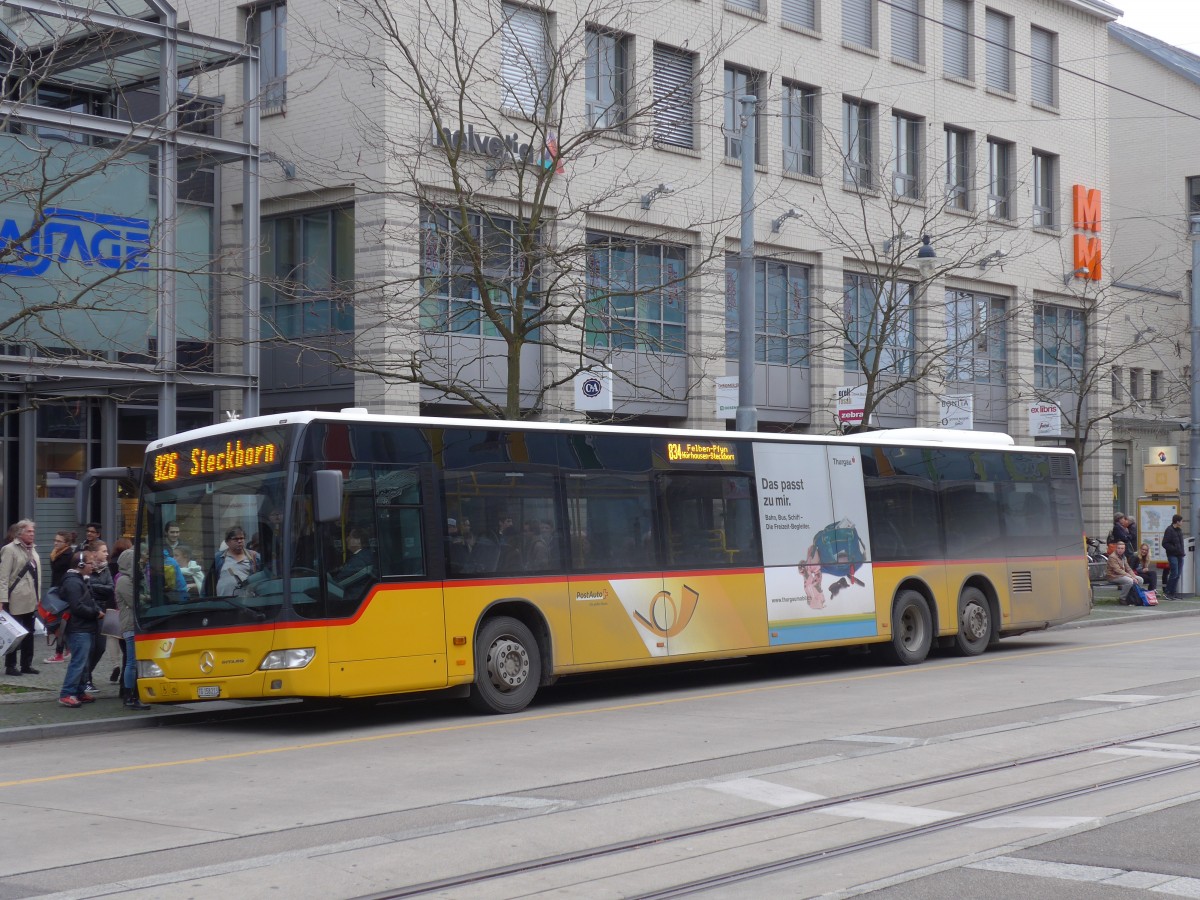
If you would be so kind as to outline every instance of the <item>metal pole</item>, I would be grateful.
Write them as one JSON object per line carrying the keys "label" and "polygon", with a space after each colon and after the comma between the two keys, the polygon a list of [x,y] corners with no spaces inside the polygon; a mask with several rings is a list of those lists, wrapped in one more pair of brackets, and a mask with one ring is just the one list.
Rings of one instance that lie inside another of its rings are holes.
{"label": "metal pole", "polygon": [[165,17],[171,35],[162,41],[159,78],[160,112],[165,135],[159,146],[160,154],[158,178],[158,224],[160,231],[158,262],[158,362],[159,378],[158,438],[168,437],[176,432],[178,355],[177,350],[177,331],[178,287],[176,274],[178,218],[177,194],[179,190],[177,132],[179,126],[178,107],[178,73],[175,41],[176,13],[170,10]]}
{"label": "metal pole", "polygon": [[[1188,484],[1188,500],[1190,507],[1190,534],[1195,538],[1200,536],[1200,380],[1197,375],[1200,370],[1200,230],[1200,216],[1190,219],[1192,254],[1190,320],[1191,348],[1191,401],[1189,435]],[[1194,558],[1192,564],[1194,583],[1190,586],[1193,593],[1200,593],[1200,566]]]}
{"label": "metal pole", "polygon": [[738,405],[735,416],[735,424],[738,431],[753,432],[757,430],[757,411],[754,405],[754,384],[755,362],[754,352],[755,324],[754,294],[755,284],[754,261],[754,205],[756,146],[755,121],[756,96],[749,95],[739,98],[742,105],[742,131],[741,154],[742,171],[741,190],[741,239],[739,255],[739,280],[738,303],[739,336],[738,369],[739,384]]}

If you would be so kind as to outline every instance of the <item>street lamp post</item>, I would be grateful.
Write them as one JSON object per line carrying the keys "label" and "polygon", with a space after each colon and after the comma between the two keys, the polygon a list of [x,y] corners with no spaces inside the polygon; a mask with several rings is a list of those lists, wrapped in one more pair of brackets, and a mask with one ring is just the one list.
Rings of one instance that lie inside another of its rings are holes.
{"label": "street lamp post", "polygon": [[754,373],[755,369],[754,348],[755,324],[754,295],[754,260],[755,118],[756,96],[749,95],[738,98],[742,104],[741,155],[742,172],[741,187],[741,238],[739,256],[739,278],[737,303],[739,326],[738,404],[735,416],[735,426],[738,431],[752,432],[757,430],[757,411],[754,405]]}
{"label": "street lamp post", "polygon": [[[1188,491],[1190,534],[1195,538],[1200,535],[1200,379],[1197,374],[1200,370],[1200,215],[1193,214],[1189,220],[1192,256],[1190,302],[1191,368],[1191,395],[1189,432]],[[1184,588],[1190,588],[1193,593],[1200,593],[1200,565],[1192,559],[1193,584]]]}

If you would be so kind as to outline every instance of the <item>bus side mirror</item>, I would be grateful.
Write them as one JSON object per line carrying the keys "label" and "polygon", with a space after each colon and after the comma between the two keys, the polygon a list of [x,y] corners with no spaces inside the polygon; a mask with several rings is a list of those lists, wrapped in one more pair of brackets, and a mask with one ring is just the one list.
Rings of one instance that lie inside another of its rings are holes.
{"label": "bus side mirror", "polygon": [[326,470],[314,471],[313,490],[314,516],[316,521],[322,523],[340,520],[343,496],[343,475],[340,470]]}

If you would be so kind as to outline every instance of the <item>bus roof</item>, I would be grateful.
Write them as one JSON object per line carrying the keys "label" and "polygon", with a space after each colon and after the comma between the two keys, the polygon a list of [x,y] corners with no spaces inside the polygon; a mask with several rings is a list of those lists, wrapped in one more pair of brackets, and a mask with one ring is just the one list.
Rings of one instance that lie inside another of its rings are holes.
{"label": "bus roof", "polygon": [[[295,411],[235,420],[180,433],[150,442],[146,451],[157,451],[175,444],[234,434],[259,428],[306,424],[314,422],[378,423],[421,427],[520,428],[534,431],[555,432],[634,434],[660,436],[678,433],[713,440],[748,439],[808,443],[842,443],[872,445],[902,444],[910,446],[954,446],[969,449],[1017,449],[1013,437],[1003,433],[931,428],[900,428],[844,435],[799,435],[775,433],[677,429],[583,423],[568,423],[374,414],[365,409],[353,408],[338,412],[318,411]],[[1074,455],[1070,449],[1058,447],[1024,446],[1026,450]]]}

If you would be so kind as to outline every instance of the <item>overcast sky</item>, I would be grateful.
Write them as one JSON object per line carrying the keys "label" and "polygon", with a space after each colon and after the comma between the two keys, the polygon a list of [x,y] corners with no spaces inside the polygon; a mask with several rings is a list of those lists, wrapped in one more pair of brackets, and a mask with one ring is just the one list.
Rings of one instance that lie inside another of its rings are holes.
{"label": "overcast sky", "polygon": [[1119,23],[1151,35],[1200,55],[1200,3],[1195,0],[1109,0],[1110,4],[1124,11]]}

